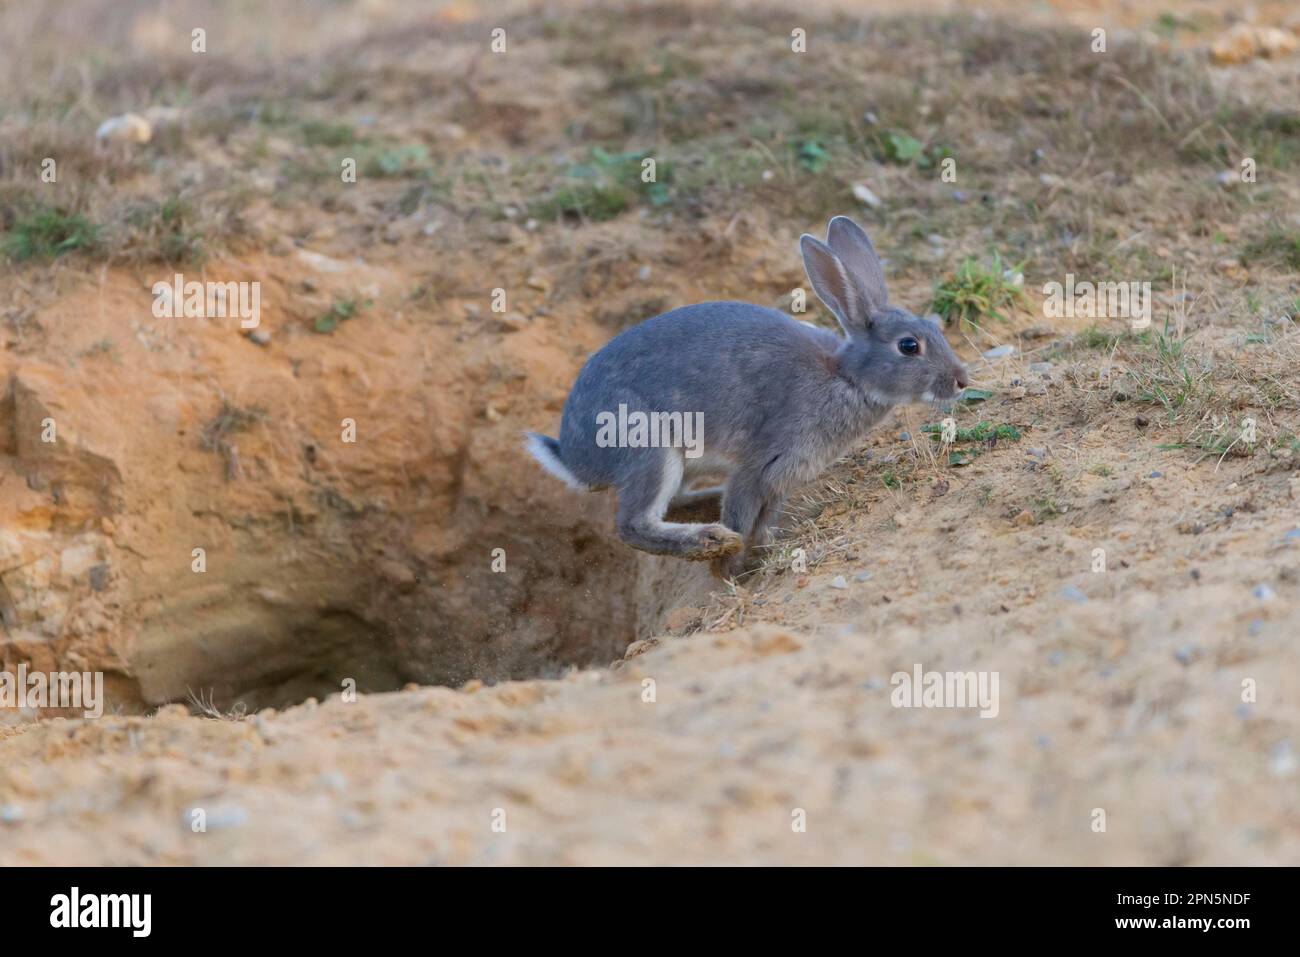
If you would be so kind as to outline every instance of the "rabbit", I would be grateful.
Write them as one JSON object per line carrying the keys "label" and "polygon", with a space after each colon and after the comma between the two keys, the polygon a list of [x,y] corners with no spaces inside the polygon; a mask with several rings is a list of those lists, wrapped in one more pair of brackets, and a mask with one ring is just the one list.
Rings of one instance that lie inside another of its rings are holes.
{"label": "rabbit", "polygon": [[[559,438],[526,432],[526,447],[543,468],[575,490],[617,489],[617,533],[626,544],[646,552],[712,563],[715,575],[732,579],[744,571],[791,491],[820,474],[898,404],[951,401],[968,385],[968,373],[945,339],[937,318],[921,318],[889,303],[882,264],[867,234],[847,216],[830,220],[826,244],[805,233],[799,243],[812,288],[842,326],[843,337],[772,309],[737,301],[708,302],[674,309],[622,332],[586,361],[566,401]],[[721,497],[721,522],[702,524],[664,522],[668,509]],[[704,474],[727,474],[725,486],[683,493],[683,485]],[[660,433],[630,427],[639,411],[642,420],[660,413]],[[615,434],[615,420],[629,422],[628,432]],[[692,423],[703,425],[699,437],[688,434]]]}

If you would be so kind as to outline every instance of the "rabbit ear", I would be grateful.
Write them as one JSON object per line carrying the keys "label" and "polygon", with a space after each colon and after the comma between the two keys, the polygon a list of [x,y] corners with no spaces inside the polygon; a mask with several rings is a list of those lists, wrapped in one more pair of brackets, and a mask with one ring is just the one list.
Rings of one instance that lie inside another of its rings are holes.
{"label": "rabbit ear", "polygon": [[870,322],[869,313],[864,307],[858,285],[850,277],[844,264],[831,248],[809,234],[803,234],[799,240],[806,270],[814,290],[823,303],[833,312],[846,334],[865,331]]}
{"label": "rabbit ear", "polygon": [[848,270],[851,279],[855,280],[860,290],[868,315],[873,315],[887,308],[888,296],[882,263],[869,237],[856,223],[844,216],[837,216],[829,222],[827,243]]}

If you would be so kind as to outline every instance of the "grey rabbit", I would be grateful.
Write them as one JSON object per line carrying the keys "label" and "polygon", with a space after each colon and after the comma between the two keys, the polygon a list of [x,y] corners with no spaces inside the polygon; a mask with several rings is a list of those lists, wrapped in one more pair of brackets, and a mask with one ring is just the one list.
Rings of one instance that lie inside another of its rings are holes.
{"label": "grey rabbit", "polygon": [[[830,220],[826,244],[805,233],[799,243],[812,288],[839,321],[845,337],[796,320],[777,310],[737,301],[710,302],[674,309],[622,332],[587,360],[566,400],[559,439],[527,432],[528,449],[546,470],[576,490],[618,489],[618,535],[634,549],[691,560],[714,560],[714,573],[731,578],[744,570],[754,548],[763,545],[788,493],[815,477],[851,447],[896,404],[953,400],[968,384],[967,371],[948,344],[937,321],[916,316],[889,303],[882,264],[866,232],[845,216]],[[721,524],[665,523],[667,509],[721,497]],[[682,492],[695,476],[726,473],[725,487]],[[656,422],[659,428],[635,428],[637,423]]]}

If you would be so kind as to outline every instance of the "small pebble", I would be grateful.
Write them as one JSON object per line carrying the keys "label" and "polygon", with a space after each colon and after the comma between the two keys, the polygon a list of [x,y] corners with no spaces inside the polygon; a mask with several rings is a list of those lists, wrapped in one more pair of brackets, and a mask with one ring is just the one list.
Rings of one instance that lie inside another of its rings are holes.
{"label": "small pebble", "polygon": [[1159,471],[1152,471],[1149,475],[1150,478],[1159,478],[1163,477],[1163,473]]}
{"label": "small pebble", "polygon": [[1297,760],[1289,739],[1283,739],[1272,750],[1270,758],[1270,769],[1275,776],[1282,777],[1288,777],[1295,773],[1297,766]]}
{"label": "small pebble", "polygon": [[911,437],[909,432],[904,431],[899,434],[899,440],[904,442],[909,441]]}
{"label": "small pebble", "polygon": [[1014,354],[1016,350],[1014,346],[1010,345],[1000,345],[984,352],[983,356],[990,359],[1003,358]]}
{"label": "small pebble", "polygon": [[846,589],[849,587],[847,581],[843,575],[840,575],[835,577],[831,583],[831,587],[838,589]]}
{"label": "small pebble", "polygon": [[342,792],[347,790],[347,778],[339,772],[335,771],[331,771],[320,775],[317,779],[317,783],[321,786],[329,790],[337,792]]}
{"label": "small pebble", "polygon": [[95,139],[102,142],[133,142],[141,145],[150,142],[153,136],[153,126],[146,118],[134,113],[128,113],[105,120],[97,129]]}
{"label": "small pebble", "polygon": [[1033,373],[1043,374],[1052,371],[1054,364],[1049,361],[1043,361],[1039,362],[1029,363],[1028,370]]}
{"label": "small pebble", "polygon": [[367,819],[364,814],[353,809],[346,809],[339,814],[339,821],[345,828],[355,831],[363,829],[367,824]]}
{"label": "small pebble", "polygon": [[855,574],[854,581],[859,582],[863,582],[867,581],[872,577],[872,573],[864,570]]}
{"label": "small pebble", "polygon": [[873,209],[877,209],[882,205],[882,201],[870,188],[863,184],[857,184],[852,187],[852,193],[856,200]]}
{"label": "small pebble", "polygon": [[1178,662],[1184,665],[1189,665],[1199,657],[1199,649],[1196,645],[1186,644],[1175,650],[1174,656]]}
{"label": "small pebble", "polygon": [[1256,598],[1262,601],[1271,601],[1277,597],[1275,590],[1267,584],[1260,583],[1252,591],[1252,595]]}
{"label": "small pebble", "polygon": [[24,818],[24,811],[20,806],[12,804],[0,805],[0,823],[11,824],[21,822]]}
{"label": "small pebble", "polygon": [[1058,593],[1061,597],[1067,600],[1079,603],[1085,603],[1089,600],[1086,594],[1076,586],[1070,585],[1061,589]]}

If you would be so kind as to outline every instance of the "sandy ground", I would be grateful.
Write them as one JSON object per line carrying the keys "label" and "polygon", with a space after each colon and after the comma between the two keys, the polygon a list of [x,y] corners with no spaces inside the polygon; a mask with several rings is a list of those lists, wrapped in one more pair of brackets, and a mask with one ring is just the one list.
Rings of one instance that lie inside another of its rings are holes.
{"label": "sandy ground", "polygon": [[[404,203],[410,182],[386,180],[323,215],[319,195],[270,182],[244,210],[245,232],[215,245],[207,270],[266,278],[273,347],[259,350],[232,330],[184,330],[138,318],[107,360],[94,348],[147,308],[153,265],[125,252],[12,266],[0,282],[36,326],[8,325],[0,370],[19,385],[10,415],[18,431],[25,399],[139,426],[90,428],[75,463],[111,461],[121,498],[105,503],[81,470],[63,502],[32,485],[22,444],[0,441],[9,568],[4,662],[104,663],[117,677],[121,711],[96,720],[49,718],[0,728],[0,862],[7,864],[1300,864],[1300,382],[1300,334],[1286,317],[1300,290],[1286,261],[1235,254],[1300,196],[1283,123],[1263,195],[1215,186],[1216,154],[1156,176],[1136,153],[1108,153],[1106,107],[1186,144],[1203,125],[1165,57],[1200,51],[1231,27],[1227,3],[1180,7],[1188,22],[1168,43],[1141,4],[1066,5],[1066,20],[1152,34],[1151,95],[1115,106],[1083,66],[1064,65],[1071,93],[1018,74],[1039,123],[1070,122],[1053,95],[1098,104],[1078,121],[1103,147],[1054,158],[1055,180],[1036,167],[987,173],[1017,151],[1023,104],[995,116],[1005,77],[945,81],[972,88],[989,128],[932,119],[974,159],[976,186],[1038,204],[1025,221],[1007,199],[946,206],[932,183],[894,165],[833,166],[828,187],[782,169],[733,202],[715,182],[662,222],[651,209],[530,229],[457,192],[482,186],[506,206],[528,195],[530,171],[496,180],[489,154],[519,163],[560,148],[576,102],[601,104],[625,49],[539,54],[505,79],[482,72],[474,96],[447,93],[423,114],[420,97],[463,75],[484,19],[469,5],[440,8],[441,63],[401,28],[402,4],[370,4],[367,25],[345,16],[301,35],[297,7],[265,32],[359,46],[343,93],[318,74],[275,81],[346,116],[356,76],[384,76],[363,107],[392,136],[428,135],[435,162],[481,164],[487,173],[447,172],[449,194]],[[887,200],[885,213],[856,209],[888,257],[897,298],[921,310],[938,274],[1035,223],[1050,223],[1025,270],[1030,297],[1002,324],[949,330],[989,399],[954,412],[959,427],[1014,425],[1020,439],[960,443],[972,461],[953,467],[922,430],[933,410],[903,409],[791,503],[785,532],[761,570],[730,586],[693,567],[624,554],[609,538],[607,499],[575,500],[518,454],[520,428],[551,429],[581,359],[630,319],[699,297],[775,302],[801,280],[792,245],[805,224],[784,204],[851,205],[850,184],[864,175]],[[767,55],[668,4],[614,26],[653,25],[662,71],[682,37],[734,46],[737,60],[701,79],[685,67],[649,100],[682,131],[722,127],[733,90],[767,111],[784,100],[744,78]],[[1139,340],[1079,319],[1045,324],[1037,291],[1058,256],[1085,256],[1094,271],[1140,262],[1157,271],[1157,331]],[[997,711],[895,707],[894,675],[921,669],[997,675]],[[190,126],[214,197],[229,184],[212,170],[303,161],[276,129],[260,146],[243,127],[212,129]],[[1247,105],[1224,129],[1283,108],[1275,92],[1297,87],[1295,58],[1249,61],[1209,76]],[[301,436],[324,434],[358,396],[392,428],[353,463],[322,444],[316,473],[301,464]],[[282,396],[292,414],[238,436],[241,466],[193,441],[223,396],[252,407]],[[209,526],[252,565],[196,592],[167,556]],[[59,568],[37,578],[42,548],[68,547],[75,535],[114,570],[102,595]],[[906,115],[912,75],[846,26],[841,43]],[[306,328],[333,299],[366,286],[372,305],[328,336]],[[450,684],[345,696],[324,692],[361,666],[380,688],[426,679]],[[506,318],[485,324],[482,291],[499,282],[525,291]],[[237,99],[258,77],[236,71],[199,89],[201,103]],[[142,11],[128,31],[142,48],[166,41],[169,26]],[[986,26],[955,26],[968,57],[993,56]],[[1063,13],[1047,3],[1023,14],[1028,46]],[[145,172],[105,168],[140,190],[180,174],[162,164]],[[697,82],[709,88],[705,116],[670,111]],[[512,583],[488,578],[487,554],[499,544],[511,554]],[[214,709],[182,704],[192,684],[218,690]],[[106,209],[125,186],[100,184],[89,209]],[[108,76],[96,97],[117,105],[123,80]],[[1232,441],[1245,417],[1258,423],[1257,442]],[[596,108],[584,120],[612,138],[615,125]],[[1260,22],[1284,25],[1286,9],[1262,4]],[[283,501],[306,523],[283,532]],[[899,44],[929,33],[901,25]]]}

